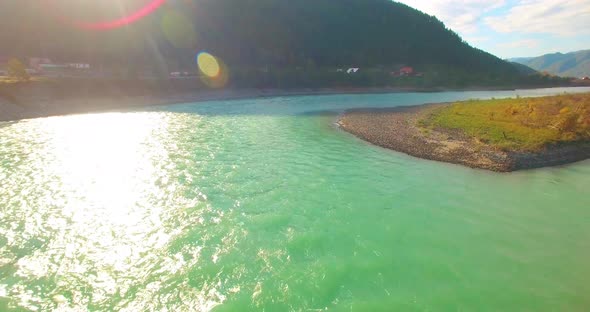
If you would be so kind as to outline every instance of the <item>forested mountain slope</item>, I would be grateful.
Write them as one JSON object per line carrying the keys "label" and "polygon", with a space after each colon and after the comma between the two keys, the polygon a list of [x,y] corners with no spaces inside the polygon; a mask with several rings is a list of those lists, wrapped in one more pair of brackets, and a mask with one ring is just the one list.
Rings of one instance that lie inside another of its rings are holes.
{"label": "forested mountain slope", "polygon": [[[384,66],[396,64],[442,64],[471,71],[504,74],[518,74],[511,64],[483,51],[471,47],[436,18],[399,3],[385,0],[206,0],[168,1],[152,14],[130,25],[111,30],[90,30],[76,28],[69,20],[97,21],[116,18],[117,13],[107,6],[119,1],[78,2],[69,0],[43,0],[38,3],[34,1],[4,1],[0,5],[2,54],[29,55],[41,55],[56,58],[74,58],[126,64],[130,61],[144,63],[166,60],[192,62],[197,51],[206,50],[220,57],[230,66],[263,66],[268,65],[284,67],[309,66],[317,67],[336,66]],[[124,11],[134,11],[147,1],[131,0],[125,2],[127,7]]]}

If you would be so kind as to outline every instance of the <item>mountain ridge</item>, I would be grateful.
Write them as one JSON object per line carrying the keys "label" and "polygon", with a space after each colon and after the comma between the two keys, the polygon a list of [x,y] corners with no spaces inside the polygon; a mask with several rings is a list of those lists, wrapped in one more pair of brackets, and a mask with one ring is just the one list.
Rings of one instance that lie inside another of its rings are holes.
{"label": "mountain ridge", "polygon": [[508,59],[508,61],[519,63],[530,67],[538,71],[545,72],[561,76],[572,77],[579,77],[590,76],[590,49],[588,50],[583,50],[566,53],[557,52],[535,57],[521,57]]}
{"label": "mountain ridge", "polygon": [[[154,13],[133,24],[113,30],[88,32],[59,22],[51,14],[41,15],[27,2],[11,2],[0,4],[0,19],[6,28],[14,31],[0,35],[0,39],[9,53],[16,55],[46,55],[57,58],[95,59],[118,63],[139,62],[148,63],[160,58],[183,64],[194,62],[194,54],[200,50],[210,51],[231,65],[260,67],[265,65],[284,66],[374,66],[398,64],[442,64],[467,70],[503,74],[518,73],[510,64],[491,54],[471,46],[436,18],[403,4],[387,0],[192,0],[182,1],[169,1]],[[93,3],[88,3],[86,12],[80,16],[92,16]],[[167,19],[171,30],[161,29],[171,11],[175,17]],[[190,26],[182,25],[183,17]],[[18,27],[26,23],[28,28]]]}

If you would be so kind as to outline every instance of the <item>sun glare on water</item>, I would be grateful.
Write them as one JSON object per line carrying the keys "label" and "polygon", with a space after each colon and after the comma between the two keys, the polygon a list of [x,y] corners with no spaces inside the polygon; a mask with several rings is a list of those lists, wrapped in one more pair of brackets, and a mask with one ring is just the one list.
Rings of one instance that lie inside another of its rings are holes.
{"label": "sun glare on water", "polygon": [[[199,261],[201,246],[186,246],[176,252],[170,252],[169,247],[187,228],[199,223],[199,213],[194,213],[182,218],[177,217],[188,209],[207,210],[208,204],[205,195],[201,194],[192,198],[185,196],[184,186],[168,174],[175,165],[168,155],[176,150],[174,144],[168,139],[170,126],[166,114],[150,113],[107,113],[32,120],[22,124],[33,127],[45,140],[36,142],[40,148],[28,157],[32,160],[27,176],[14,176],[0,170],[0,176],[7,185],[6,190],[19,190],[35,200],[24,202],[16,195],[0,194],[0,204],[8,209],[0,216],[6,222],[28,219],[25,230],[19,230],[16,223],[0,229],[0,237],[7,237],[7,245],[0,250],[0,266],[13,265],[17,275],[29,282],[15,285],[0,284],[0,297],[17,299],[16,305],[33,309],[61,310],[92,305],[111,305],[118,310],[136,311],[167,308],[197,307],[207,311],[225,299],[213,286],[192,290],[186,279],[172,277],[184,276]],[[162,286],[185,289],[185,299],[163,298],[154,301]],[[112,302],[113,298],[122,297],[137,284],[148,285],[135,296],[120,302]],[[13,253],[10,246],[27,246],[32,242],[37,245],[29,252]],[[15,140],[28,139],[34,141],[38,138],[28,138],[14,130]],[[34,187],[42,181],[45,186],[44,191]],[[84,294],[84,288],[93,290],[91,297]],[[51,280],[51,286],[35,286]],[[43,301],[40,296],[52,298],[52,302]],[[44,242],[38,237],[54,237]],[[170,280],[177,280],[174,285],[165,285]]]}
{"label": "sun glare on water", "polygon": [[110,114],[84,115],[67,118],[59,123],[53,123],[46,130],[52,133],[56,139],[53,143],[52,150],[56,152],[59,175],[64,179],[63,183],[84,191],[85,201],[109,210],[108,214],[115,220],[122,220],[133,217],[126,208],[131,207],[144,193],[154,191],[146,188],[145,180],[154,175],[156,169],[150,162],[150,157],[162,157],[166,155],[150,155],[145,153],[145,144],[159,144],[149,140],[151,132],[166,125],[161,121],[151,117],[135,116],[112,113]]}

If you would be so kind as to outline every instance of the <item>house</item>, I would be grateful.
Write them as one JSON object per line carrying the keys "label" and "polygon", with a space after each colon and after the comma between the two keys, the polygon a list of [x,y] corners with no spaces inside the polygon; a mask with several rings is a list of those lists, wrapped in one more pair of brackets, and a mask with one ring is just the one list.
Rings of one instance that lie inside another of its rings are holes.
{"label": "house", "polygon": [[80,69],[90,69],[90,64],[84,63],[69,63],[67,64],[69,68]]}
{"label": "house", "polygon": [[346,72],[349,74],[353,73],[357,73],[360,69],[361,68],[349,68]]}
{"label": "house", "polygon": [[178,71],[176,72],[171,72],[170,74],[170,78],[179,78],[196,76],[187,71]]}
{"label": "house", "polygon": [[414,74],[414,69],[412,67],[406,66],[407,67],[402,67],[399,71],[399,75],[402,76],[409,76]]}
{"label": "house", "polygon": [[33,75],[39,75],[39,71],[35,69],[28,68],[24,70],[28,73],[26,74]]}
{"label": "house", "polygon": [[36,57],[31,57],[33,58],[29,58],[29,67],[39,73],[43,72],[43,66],[46,65],[53,65],[52,61],[48,58]]}
{"label": "house", "polygon": [[38,72],[43,75],[51,77],[60,77],[67,76],[69,73],[69,68],[67,65],[63,64],[58,64],[49,63],[45,64],[39,64],[38,67],[39,68]]}
{"label": "house", "polygon": [[390,75],[395,77],[408,76],[422,76],[422,73],[416,72],[413,67],[407,66],[403,66],[398,69],[398,70],[390,72]]}

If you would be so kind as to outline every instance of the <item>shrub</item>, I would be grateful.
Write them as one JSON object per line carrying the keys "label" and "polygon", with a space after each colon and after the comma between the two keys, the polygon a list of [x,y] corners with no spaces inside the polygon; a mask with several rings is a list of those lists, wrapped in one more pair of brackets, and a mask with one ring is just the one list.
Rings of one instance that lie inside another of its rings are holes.
{"label": "shrub", "polygon": [[575,113],[569,113],[560,119],[558,124],[557,127],[558,128],[560,132],[564,133],[565,132],[571,132],[575,131],[576,128],[579,115]]}
{"label": "shrub", "polygon": [[15,58],[8,60],[7,67],[7,71],[9,76],[22,81],[26,81],[30,80],[30,77],[26,70],[26,68],[24,64],[19,60]]}

